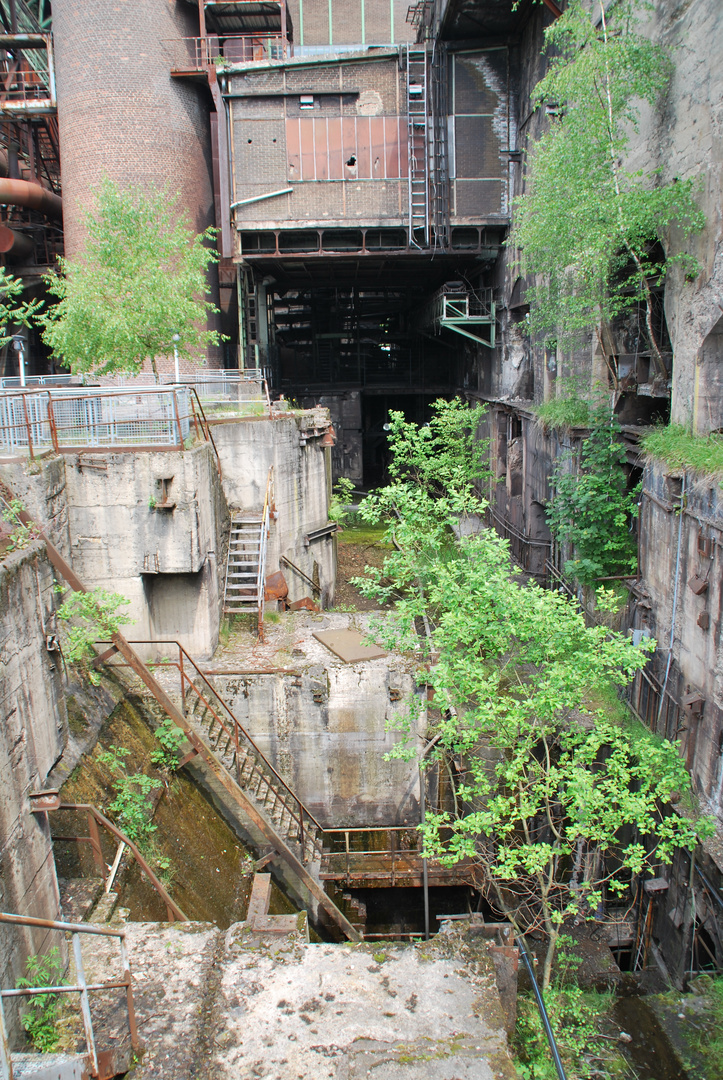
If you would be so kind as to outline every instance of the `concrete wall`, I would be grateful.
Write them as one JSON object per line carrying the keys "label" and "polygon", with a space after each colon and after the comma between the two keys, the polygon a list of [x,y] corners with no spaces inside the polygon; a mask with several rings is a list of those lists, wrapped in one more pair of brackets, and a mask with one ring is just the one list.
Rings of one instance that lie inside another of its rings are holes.
{"label": "concrete wall", "polygon": [[[44,461],[38,473],[29,474],[22,465],[4,467],[7,481],[26,507],[48,530],[48,538],[58,546],[86,587],[121,593],[131,603],[123,610],[134,622],[125,629],[130,639],[178,639],[194,656],[209,657],[216,646],[222,597],[225,549],[228,533],[228,515],[213,452],[208,443],[183,452],[70,455]],[[151,500],[161,501],[161,479],[167,482],[168,501],[175,504],[173,509],[152,509]]]}
{"label": "concrete wall", "polygon": [[333,602],[336,569],[333,538],[328,536],[305,543],[304,538],[309,531],[327,525],[330,476],[329,449],[321,445],[322,433],[328,429],[329,415],[325,408],[291,413],[273,420],[254,418],[213,425],[214,437],[222,465],[224,493],[231,509],[262,509],[270,469],[273,465],[273,491],[277,517],[271,524],[267,573],[282,569],[289,586],[289,597],[291,601],[310,595],[310,585],[278,560],[284,555],[309,577],[319,582],[323,607]]}
{"label": "concrete wall", "polygon": [[[4,911],[52,919],[60,918],[59,896],[47,816],[31,814],[28,794],[42,787],[53,765],[62,753],[67,722],[62,694],[59,654],[46,651],[45,632],[52,629],[53,578],[43,545],[36,543],[24,550],[4,556],[0,562],[0,651],[3,661],[0,676],[0,908]],[[46,952],[51,946],[64,944],[48,931],[2,926],[0,930],[0,984],[4,987],[15,986],[17,978],[24,974],[27,955]],[[5,1005],[13,1035],[17,1030],[17,1011]]]}
{"label": "concrete wall", "polygon": [[663,182],[693,178],[696,183],[695,199],[706,216],[706,225],[700,234],[687,241],[674,230],[666,243],[668,255],[687,249],[699,260],[701,272],[692,282],[686,282],[681,268],[674,266],[669,273],[665,291],[665,310],[674,354],[672,416],[675,421],[692,425],[701,432],[719,427],[719,407],[708,413],[704,384],[715,376],[723,355],[718,325],[721,317],[720,302],[723,291],[723,120],[720,105],[723,95],[723,70],[717,60],[723,29],[723,9],[717,0],[702,0],[690,5],[668,0],[656,6],[645,33],[670,49],[674,67],[673,79],[659,114],[644,115],[639,144],[631,162],[632,167],[660,168]]}
{"label": "concrete wall", "polygon": [[[681,474],[671,476],[661,463],[651,462],[646,467],[640,520],[641,584],[636,626],[647,627],[659,646],[652,665],[659,683],[664,681],[672,621],[674,616],[673,657],[667,688],[680,707],[687,695],[698,693],[703,703],[698,711],[665,708],[659,722],[656,716],[652,724],[669,737],[679,736],[696,790],[709,811],[723,821],[723,652],[721,648],[721,628],[723,621],[723,496],[718,484],[687,473],[683,512],[679,513],[683,480]],[[680,550],[676,597],[676,568],[679,536]],[[701,582],[708,584],[699,592]]]}
{"label": "concrete wall", "polygon": [[[401,738],[401,732],[387,729],[389,723],[402,718],[415,691],[415,681],[401,657],[391,657],[355,664],[345,664],[313,639],[309,629],[299,632],[296,651],[305,655],[292,658],[296,673],[240,676],[215,676],[214,684],[271,762],[322,825],[333,827],[393,824],[416,825],[419,821],[419,789],[417,761],[383,760],[385,756]],[[349,623],[348,615],[318,616],[318,629]],[[423,734],[426,714],[422,711],[419,735]]]}

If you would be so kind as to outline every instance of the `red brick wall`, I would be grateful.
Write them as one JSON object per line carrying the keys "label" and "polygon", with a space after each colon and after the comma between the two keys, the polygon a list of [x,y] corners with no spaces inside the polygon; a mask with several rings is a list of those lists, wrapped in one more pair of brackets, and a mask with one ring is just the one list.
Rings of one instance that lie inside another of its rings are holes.
{"label": "red brick wall", "polygon": [[[93,206],[95,189],[103,176],[136,186],[165,185],[180,195],[180,204],[197,232],[215,223],[208,114],[210,97],[204,87],[171,78],[167,41],[198,34],[198,21],[190,5],[164,0],[54,0],[53,9],[66,255],[73,256],[82,246],[84,212]],[[218,299],[217,278],[214,274],[213,294]]]}

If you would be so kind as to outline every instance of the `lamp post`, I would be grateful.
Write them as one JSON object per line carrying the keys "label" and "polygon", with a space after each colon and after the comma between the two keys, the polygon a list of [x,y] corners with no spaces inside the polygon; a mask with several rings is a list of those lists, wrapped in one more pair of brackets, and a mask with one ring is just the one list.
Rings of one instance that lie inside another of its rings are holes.
{"label": "lamp post", "polygon": [[173,341],[175,372],[175,383],[180,383],[179,357],[178,354],[177,343],[180,339],[180,335],[177,333],[173,335]]}
{"label": "lamp post", "polygon": [[20,386],[24,388],[26,385],[25,362],[24,345],[24,341],[21,335],[13,335],[13,349],[18,353],[18,358],[20,382]]}

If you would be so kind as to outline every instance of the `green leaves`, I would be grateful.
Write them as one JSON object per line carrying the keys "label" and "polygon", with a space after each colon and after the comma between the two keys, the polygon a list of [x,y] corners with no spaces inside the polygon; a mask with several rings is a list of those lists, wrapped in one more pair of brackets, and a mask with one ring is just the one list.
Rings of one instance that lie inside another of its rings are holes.
{"label": "green leaves", "polygon": [[670,227],[676,223],[684,237],[701,228],[705,219],[693,200],[693,181],[662,183],[660,171],[627,171],[624,165],[632,133],[636,131],[642,102],[655,109],[669,82],[673,68],[667,52],[635,31],[637,0],[620,0],[598,26],[581,0],[576,0],[546,32],[546,45],[554,51],[547,74],[536,87],[534,102],[548,113],[549,128],[529,150],[526,192],[516,203],[511,245],[519,250],[520,273],[535,275],[535,285],[528,293],[532,331],[560,340],[576,341],[603,320],[607,322],[641,300],[649,306],[649,285],[661,283],[672,261],[683,262],[688,273],[698,272],[695,260],[682,249],[662,255],[658,242],[668,249]]}
{"label": "green leaves", "polygon": [[[27,997],[27,1009],[22,1018],[22,1024],[36,1050],[42,1053],[51,1052],[57,1045],[60,1035],[57,1025],[59,1010],[59,994],[38,994]],[[26,975],[17,979],[18,988],[35,988],[64,985],[64,971],[57,945],[53,947],[44,955],[29,955],[26,962]]]}
{"label": "green leaves", "polygon": [[[461,768],[455,794],[455,814],[442,807],[428,809],[423,829],[425,852],[449,864],[471,859],[475,883],[487,893],[492,903],[521,929],[543,928],[549,945],[542,978],[547,985],[560,928],[568,918],[603,918],[605,905],[629,901],[632,879],[671,859],[675,847],[695,844],[698,825],[662,809],[672,792],[689,790],[689,780],[676,744],[631,733],[590,701],[626,684],[645,664],[652,641],[636,648],[629,638],[600,626],[587,626],[581,612],[565,596],[524,580],[511,562],[508,543],[476,521],[476,531],[461,530],[464,514],[480,514],[485,505],[473,484],[482,467],[472,440],[474,410],[438,402],[429,429],[420,429],[393,413],[391,484],[363,502],[360,513],[369,520],[390,520],[389,534],[396,547],[377,576],[366,580],[368,595],[397,596],[396,614],[379,629],[386,646],[407,650],[420,661],[420,680],[432,689],[436,717],[430,734],[440,737],[432,754],[455,756]],[[583,454],[583,474],[591,483],[567,509],[583,531],[594,530],[602,500],[613,525],[604,538],[605,559],[629,558],[618,534],[629,516],[620,445],[607,417]],[[410,735],[417,734],[419,715],[412,706],[406,718]],[[426,617],[428,641],[417,631]]]}
{"label": "green leaves", "polygon": [[589,436],[582,443],[579,471],[572,452],[565,453],[558,461],[552,477],[554,497],[547,511],[547,520],[553,534],[558,541],[570,544],[575,554],[565,565],[566,573],[584,585],[593,586],[599,578],[635,572],[637,565],[637,544],[630,530],[630,521],[637,517],[640,485],[628,492],[625,470],[626,452],[620,438],[620,425],[609,409],[601,408],[592,414],[593,422]]}
{"label": "green leaves", "polygon": [[216,331],[204,329],[208,314],[217,311],[206,299],[208,293],[207,270],[219,256],[210,246],[216,231],[210,229],[196,236],[177,209],[177,197],[164,190],[151,190],[150,194],[120,188],[106,177],[99,187],[96,213],[86,215],[87,242],[83,254],[75,260],[62,260],[61,272],[47,277],[48,291],[59,300],[42,319],[45,342],[74,373],[138,373],[147,359],[155,366],[157,356],[173,356],[174,344],[181,358],[198,359],[199,352],[220,340]]}

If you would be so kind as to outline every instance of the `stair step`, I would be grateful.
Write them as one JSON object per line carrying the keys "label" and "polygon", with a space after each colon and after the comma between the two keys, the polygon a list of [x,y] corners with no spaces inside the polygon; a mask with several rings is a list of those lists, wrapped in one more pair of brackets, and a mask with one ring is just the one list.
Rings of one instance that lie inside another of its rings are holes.
{"label": "stair step", "polygon": [[14,1080],[80,1080],[87,1075],[87,1061],[84,1054],[45,1053],[41,1054],[25,1053],[13,1053],[11,1057]]}

